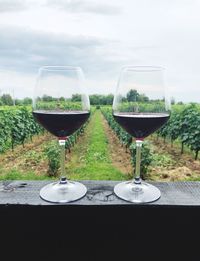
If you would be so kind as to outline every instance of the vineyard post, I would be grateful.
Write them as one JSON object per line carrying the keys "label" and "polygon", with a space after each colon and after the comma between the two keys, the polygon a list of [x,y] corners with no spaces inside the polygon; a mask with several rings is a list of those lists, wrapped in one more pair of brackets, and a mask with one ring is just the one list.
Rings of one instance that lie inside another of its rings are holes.
{"label": "vineyard post", "polygon": [[195,160],[199,159],[198,158],[198,154],[199,150],[196,150],[195,153]]}
{"label": "vineyard post", "polygon": [[182,140],[181,145],[181,154],[185,153],[184,152],[184,142]]}

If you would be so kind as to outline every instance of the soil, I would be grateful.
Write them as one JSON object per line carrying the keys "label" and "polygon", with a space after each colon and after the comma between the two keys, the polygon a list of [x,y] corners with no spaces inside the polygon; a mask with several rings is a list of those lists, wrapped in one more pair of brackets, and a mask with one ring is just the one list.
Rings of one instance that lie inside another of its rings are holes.
{"label": "soil", "polygon": [[43,154],[44,147],[50,140],[54,139],[54,137],[48,133],[43,134],[45,135],[40,135],[33,137],[32,141],[26,142],[24,147],[20,145],[15,146],[14,151],[10,149],[3,154],[0,155],[0,164],[3,168],[4,169],[0,172],[3,172],[12,168],[19,168],[21,172],[33,171],[38,175],[41,173],[45,173],[47,169],[47,161]]}
{"label": "soil", "polygon": [[192,179],[200,179],[200,161],[194,159],[194,154],[193,156],[191,152],[186,152],[182,155],[180,151],[180,146],[176,145],[176,144],[172,147],[170,143],[164,143],[162,139],[151,138],[150,140],[153,144],[154,148],[154,151],[159,154],[166,155],[170,155],[171,158],[173,162],[174,163],[166,167],[163,167],[151,168],[150,173],[150,179],[156,180],[173,181],[180,181]]}
{"label": "soil", "polygon": [[103,125],[104,128],[107,135],[109,147],[109,153],[111,157],[112,163],[115,167],[119,169],[119,170],[130,178],[133,176],[133,167],[131,163],[131,156],[129,150],[126,150],[126,149],[120,142],[118,138],[108,124],[104,117],[102,117]]}

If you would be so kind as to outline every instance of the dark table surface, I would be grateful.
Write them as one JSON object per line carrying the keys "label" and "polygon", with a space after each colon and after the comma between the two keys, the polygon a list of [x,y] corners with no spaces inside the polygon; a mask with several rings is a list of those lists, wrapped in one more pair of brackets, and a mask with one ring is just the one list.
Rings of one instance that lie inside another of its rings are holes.
{"label": "dark table surface", "polygon": [[[161,194],[161,198],[154,202],[147,204],[150,205],[163,206],[167,205],[174,206],[200,206],[200,182],[148,182],[160,188]],[[42,187],[51,181],[2,181],[0,184],[0,204],[17,204],[40,205],[55,205],[57,204],[47,202],[41,199],[39,195],[39,192]],[[113,190],[114,186],[120,181],[80,181],[85,184],[88,190],[86,196],[81,199],[74,202],[66,203],[66,205],[129,205],[135,205],[120,199],[114,194]]]}
{"label": "dark table surface", "polygon": [[54,204],[42,200],[39,195],[40,189],[51,181],[2,181],[0,185],[0,244],[1,248],[0,255],[3,260],[93,260],[145,260],[173,260],[177,261],[181,260],[200,261],[199,245],[200,225],[200,182],[150,182],[161,190],[161,198],[154,202],[146,204],[133,204],[117,198],[113,192],[113,188],[119,181],[81,181],[89,188],[86,196],[75,202],[63,204]]}

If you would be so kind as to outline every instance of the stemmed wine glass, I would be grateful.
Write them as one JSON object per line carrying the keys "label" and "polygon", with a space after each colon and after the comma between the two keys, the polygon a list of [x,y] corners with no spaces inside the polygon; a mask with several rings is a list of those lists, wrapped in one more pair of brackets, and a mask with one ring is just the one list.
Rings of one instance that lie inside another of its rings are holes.
{"label": "stemmed wine glass", "polygon": [[61,203],[74,201],[83,197],[87,191],[86,187],[81,183],[67,180],[65,173],[65,142],[68,136],[72,134],[82,126],[87,120],[90,114],[90,104],[88,95],[84,87],[84,77],[82,69],[78,67],[64,66],[44,66],[39,69],[38,77],[34,92],[33,103],[33,116],[45,129],[58,138],[61,152],[61,173],[60,180],[49,184],[43,187],[40,191],[41,198],[47,201]]}
{"label": "stemmed wine glass", "polygon": [[140,168],[142,143],[145,138],[157,130],[166,123],[170,116],[170,105],[164,83],[164,69],[160,67],[146,66],[127,66],[122,69],[121,72],[113,102],[113,115],[115,120],[136,140],[136,155],[135,174],[133,180],[120,183],[114,187],[114,191],[117,196],[129,202],[140,203],[152,202],[160,198],[161,194],[158,188],[141,180]]}

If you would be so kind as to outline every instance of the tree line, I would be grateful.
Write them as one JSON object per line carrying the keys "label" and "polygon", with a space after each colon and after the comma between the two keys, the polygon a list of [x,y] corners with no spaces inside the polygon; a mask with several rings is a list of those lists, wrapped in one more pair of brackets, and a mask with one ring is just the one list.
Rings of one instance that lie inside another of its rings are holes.
{"label": "tree line", "polygon": [[[13,99],[11,95],[9,94],[3,94],[0,98],[0,106],[6,105],[10,106],[15,105],[31,105],[32,103],[32,98],[28,97],[26,97],[22,99]],[[111,93],[106,95],[102,94],[93,94],[89,95],[91,105],[112,105],[113,103],[114,95]],[[139,94],[136,89],[131,89],[126,95],[126,96],[120,98],[125,102],[136,102],[134,101],[141,102],[151,102],[151,100],[144,94]],[[64,101],[67,100],[63,97],[56,98],[48,95],[44,95],[41,99],[44,101],[48,102],[57,101]],[[80,102],[81,100],[81,95],[79,94],[73,94],[71,99],[69,99],[73,102]],[[183,104],[183,102],[180,102],[176,103],[174,98],[172,96],[171,101],[171,105],[178,104]]]}
{"label": "tree line", "polygon": [[[30,97],[26,97],[22,99],[13,99],[11,95],[9,94],[3,94],[0,98],[0,106],[6,105],[10,106],[15,105],[30,105],[32,104],[32,100]],[[112,105],[113,103],[114,95],[110,93],[106,95],[102,94],[93,94],[89,95],[91,105]],[[132,89],[127,93],[126,97],[122,97],[123,100],[129,102],[139,101],[142,102],[148,102],[149,98],[145,95],[143,94],[139,94],[136,90]],[[47,95],[44,95],[42,98],[43,101],[50,102],[60,100],[58,101],[63,101],[67,100],[63,97],[57,98]],[[79,94],[73,94],[71,99],[69,99],[73,102],[80,102],[81,100],[81,95]]]}
{"label": "tree line", "polygon": [[28,105],[32,104],[32,99],[30,97],[26,97],[22,99],[13,99],[11,95],[9,94],[2,94],[4,95],[0,96],[0,106],[4,106],[7,105],[5,106],[21,105]]}

